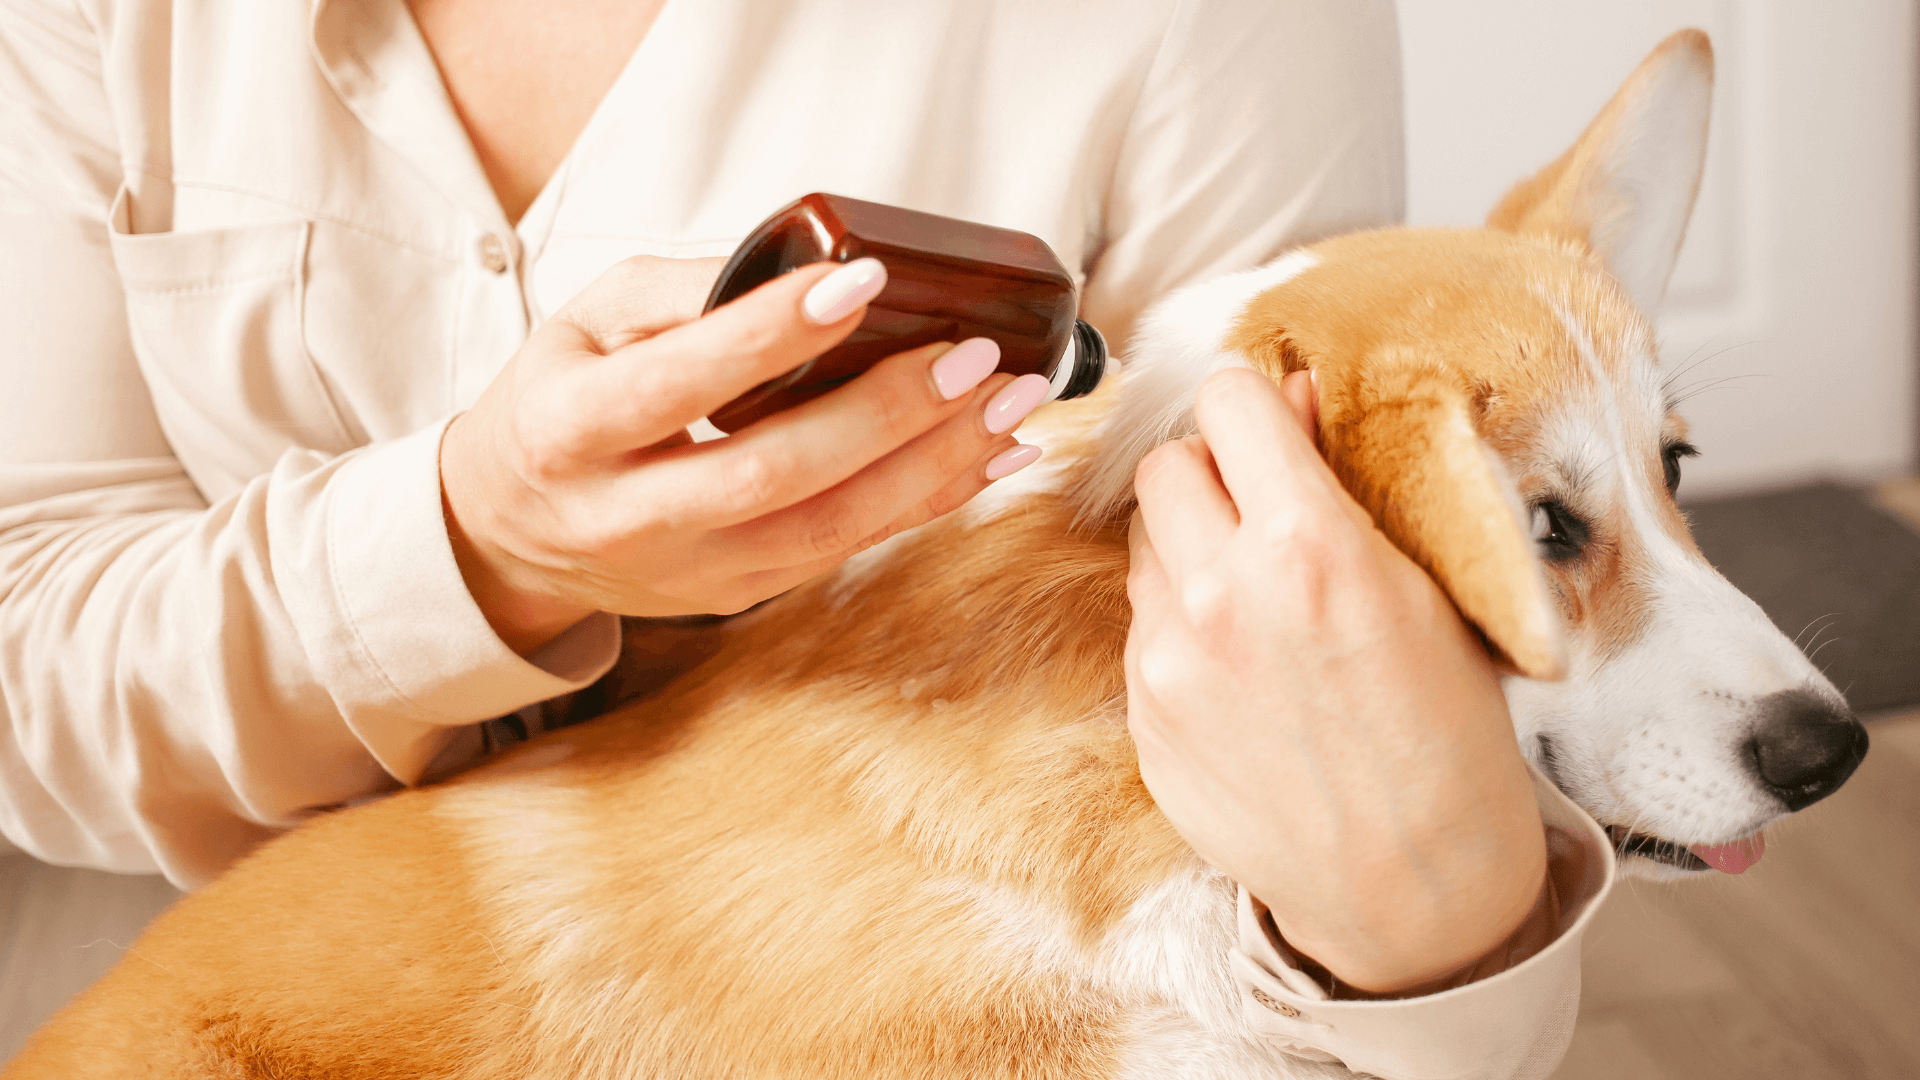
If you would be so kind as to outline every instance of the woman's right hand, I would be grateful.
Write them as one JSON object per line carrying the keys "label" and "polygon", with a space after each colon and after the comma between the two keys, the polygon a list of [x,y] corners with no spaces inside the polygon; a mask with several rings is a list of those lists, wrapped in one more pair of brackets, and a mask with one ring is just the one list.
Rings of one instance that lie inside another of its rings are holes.
{"label": "woman's right hand", "polygon": [[786,590],[887,537],[958,507],[990,483],[1039,457],[1007,434],[1047,393],[1044,377],[994,374],[998,348],[985,339],[928,346],[889,357],[843,387],[715,441],[694,444],[685,429],[737,395],[826,351],[850,334],[886,280],[883,265],[872,259],[803,266],[702,317],[698,308],[721,263],[640,257],[618,264],[536,330],[470,409],[450,424],[440,456],[444,508],[455,554],[470,591],[502,640],[524,656],[595,610],[647,616],[734,612]]}
{"label": "woman's right hand", "polygon": [[1244,368],[1209,375],[1195,399],[1198,436],[1162,444],[1141,463],[1135,479],[1141,512],[1130,529],[1132,622],[1125,653],[1129,718],[1143,781],[1168,820],[1197,853],[1266,904],[1286,942],[1361,991],[1399,994],[1450,976],[1500,946],[1528,916],[1543,892],[1547,857],[1542,821],[1494,666],[1436,582],[1394,546],[1346,491],[1316,450],[1316,391],[1306,371],[1275,383]]}

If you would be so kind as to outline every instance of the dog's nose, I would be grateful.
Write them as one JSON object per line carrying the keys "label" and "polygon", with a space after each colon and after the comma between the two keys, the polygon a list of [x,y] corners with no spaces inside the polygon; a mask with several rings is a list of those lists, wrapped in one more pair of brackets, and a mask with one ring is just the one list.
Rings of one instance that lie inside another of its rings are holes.
{"label": "dog's nose", "polygon": [[1847,710],[1803,688],[1774,693],[1760,700],[1759,721],[1745,747],[1748,766],[1763,786],[1795,812],[1835,792],[1853,772],[1866,753],[1869,741],[1865,727]]}

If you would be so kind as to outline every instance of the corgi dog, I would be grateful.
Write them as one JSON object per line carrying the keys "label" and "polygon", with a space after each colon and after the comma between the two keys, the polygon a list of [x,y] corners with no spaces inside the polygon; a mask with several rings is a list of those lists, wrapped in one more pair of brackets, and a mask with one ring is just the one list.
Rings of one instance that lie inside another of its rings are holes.
{"label": "corgi dog", "polygon": [[1818,670],[1701,556],[1672,497],[1689,444],[1665,390],[1651,323],[1684,235],[1704,156],[1713,59],[1704,34],[1685,30],[1658,46],[1567,153],[1503,198],[1482,230],[1380,230],[1330,239],[1169,297],[1145,321],[1118,386],[1041,411],[1022,434],[1048,444],[1046,459],[945,518],[887,541],[829,575],[730,622],[718,655],[644,703],[539,738],[456,778],[323,816],[268,844],[158,918],[118,967],[38,1032],[6,1077],[310,1077],[371,1078],[1351,1076],[1272,1047],[1238,1010],[1227,957],[1235,939],[1235,888],[1182,843],[1143,787],[1125,719],[1127,533],[1134,466],[1160,441],[1189,432],[1196,386],[1221,366],[1318,371],[1322,444],[1332,468],[1385,533],[1438,581],[1511,672],[1504,684],[1522,754],[1612,834],[1625,872],[1658,879],[1745,868],[1766,826],[1837,789],[1865,753],[1866,733]]}

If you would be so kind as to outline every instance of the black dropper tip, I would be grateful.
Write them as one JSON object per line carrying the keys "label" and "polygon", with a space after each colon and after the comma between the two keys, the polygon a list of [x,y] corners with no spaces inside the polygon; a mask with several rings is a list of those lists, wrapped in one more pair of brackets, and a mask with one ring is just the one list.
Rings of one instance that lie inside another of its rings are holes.
{"label": "black dropper tip", "polygon": [[1108,357],[1107,347],[1103,337],[1097,329],[1083,320],[1076,320],[1074,328],[1075,342],[1074,369],[1059,397],[1063,400],[1088,395],[1098,386],[1104,376]]}

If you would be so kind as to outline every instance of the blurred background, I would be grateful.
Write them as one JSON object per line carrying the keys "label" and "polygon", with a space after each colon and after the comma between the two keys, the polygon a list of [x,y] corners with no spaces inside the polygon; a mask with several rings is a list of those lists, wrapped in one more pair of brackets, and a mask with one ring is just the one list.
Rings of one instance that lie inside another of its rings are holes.
{"label": "blurred background", "polygon": [[1559,155],[1657,41],[1683,26],[1707,30],[1716,52],[1715,101],[1705,179],[1661,322],[1667,363],[1695,363],[1686,380],[1704,388],[1683,407],[1704,456],[1686,464],[1689,496],[1744,493],[1814,480],[1881,481],[1908,474],[1915,465],[1915,365],[1914,5],[1906,0],[1545,0],[1401,1],[1406,74],[1410,222],[1419,225],[1477,225],[1505,188]]}
{"label": "blurred background", "polygon": [[1685,417],[1704,456],[1687,462],[1681,498],[1705,555],[1805,646],[1868,722],[1874,748],[1842,791],[1770,832],[1766,859],[1746,873],[1669,886],[1623,883],[1587,940],[1582,1014],[1571,1053],[1555,1080],[1912,1080],[1920,1071],[1920,808],[1920,508],[1916,302],[1916,6],[1908,0],[1399,0],[1406,73],[1410,222],[1419,225],[1476,225],[1506,187],[1559,155],[1655,43],[1683,25],[1707,30],[1717,53],[1716,95],[1705,180],[1660,325],[1663,364],[1681,367]]}

